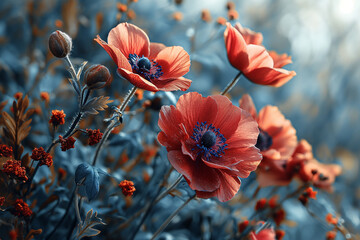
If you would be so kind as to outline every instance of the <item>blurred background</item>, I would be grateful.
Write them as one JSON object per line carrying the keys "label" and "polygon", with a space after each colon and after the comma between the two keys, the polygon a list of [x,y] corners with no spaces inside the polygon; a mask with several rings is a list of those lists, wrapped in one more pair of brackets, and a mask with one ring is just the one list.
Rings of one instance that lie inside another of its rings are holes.
{"label": "blurred background", "polygon": [[[63,62],[52,57],[48,50],[48,37],[51,32],[58,29],[67,33],[73,38],[73,50],[71,56],[75,64],[79,64],[84,60],[105,65],[113,72],[114,80],[111,87],[105,93],[114,99],[118,96],[123,96],[131,86],[115,74],[116,66],[108,55],[93,39],[98,33],[105,41],[109,31],[120,22],[129,21],[144,29],[152,42],[161,42],[167,45],[179,45],[189,52],[192,62],[191,72],[185,76],[194,81],[188,91],[197,91],[206,96],[221,91],[238,73],[228,62],[223,37],[225,26],[218,22],[220,16],[234,23],[239,22],[244,26],[264,35],[264,45],[268,50],[272,50],[292,56],[293,63],[284,68],[296,71],[297,76],[280,88],[256,85],[242,78],[230,94],[235,105],[243,93],[250,93],[258,110],[267,105],[276,105],[293,124],[297,131],[298,139],[306,139],[313,147],[315,156],[319,161],[343,165],[343,175],[339,177],[335,185],[336,194],[332,199],[335,204],[326,206],[327,211],[334,209],[339,212],[352,230],[360,229],[360,178],[359,174],[360,112],[360,22],[358,16],[360,9],[360,1],[354,0],[268,0],[234,1],[236,13],[229,14],[226,7],[227,0],[145,0],[132,1],[98,0],[1,0],[0,8],[0,101],[13,101],[13,95],[17,92],[22,92],[37,98],[42,90],[50,93],[52,108],[61,107],[71,113],[75,99],[66,79],[67,74]],[[300,226],[292,235],[288,235],[286,239],[308,239]],[[300,210],[294,209],[294,219],[303,220],[307,217]],[[175,92],[176,97],[184,92]],[[38,130],[36,124],[32,130]],[[39,136],[38,143],[44,137]],[[126,9],[118,3],[126,5]],[[304,221],[302,226],[309,224]]]}

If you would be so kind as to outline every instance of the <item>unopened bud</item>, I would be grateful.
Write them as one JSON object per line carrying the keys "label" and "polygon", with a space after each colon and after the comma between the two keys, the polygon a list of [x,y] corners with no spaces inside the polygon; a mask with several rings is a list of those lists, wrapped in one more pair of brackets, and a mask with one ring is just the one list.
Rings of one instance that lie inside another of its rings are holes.
{"label": "unopened bud", "polygon": [[65,33],[58,30],[52,33],[49,38],[49,48],[51,52],[55,57],[62,58],[66,57],[70,52],[72,47],[72,41],[70,37]]}
{"label": "unopened bud", "polygon": [[108,68],[102,65],[96,64],[98,65],[93,65],[85,71],[84,80],[89,90],[90,89],[99,89],[104,87],[108,85],[112,82],[112,78]]}

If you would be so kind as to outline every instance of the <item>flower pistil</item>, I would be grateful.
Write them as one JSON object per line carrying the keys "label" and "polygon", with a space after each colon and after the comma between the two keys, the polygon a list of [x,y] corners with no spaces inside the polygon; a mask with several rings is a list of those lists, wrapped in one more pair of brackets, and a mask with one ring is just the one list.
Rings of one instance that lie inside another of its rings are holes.
{"label": "flower pistil", "polygon": [[162,68],[157,62],[153,60],[149,60],[148,58],[144,56],[140,57],[136,54],[129,54],[129,55],[128,59],[133,71],[138,74],[142,76],[149,81],[154,80],[152,79],[157,79],[163,75]]}
{"label": "flower pistil", "polygon": [[[193,132],[193,136],[190,137],[196,142],[196,145],[199,150],[198,155],[203,154],[208,162],[211,156],[217,157],[221,157],[228,144],[226,144],[226,138],[220,133],[220,129],[215,127],[211,124],[209,124],[208,125],[206,121],[201,123],[197,122],[195,126]],[[194,148],[191,150],[195,150]]]}

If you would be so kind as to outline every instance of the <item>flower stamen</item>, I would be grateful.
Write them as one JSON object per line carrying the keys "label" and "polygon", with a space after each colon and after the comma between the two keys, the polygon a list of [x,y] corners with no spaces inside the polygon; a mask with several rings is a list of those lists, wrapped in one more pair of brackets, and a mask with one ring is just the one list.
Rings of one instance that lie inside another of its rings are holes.
{"label": "flower stamen", "polygon": [[[193,132],[193,136],[190,137],[196,142],[196,145],[199,150],[198,155],[203,154],[207,161],[209,161],[211,156],[217,157],[221,157],[225,152],[226,146],[229,144],[226,144],[226,138],[220,133],[220,129],[215,127],[211,124],[209,124],[208,125],[206,121],[201,123],[197,122],[195,126]],[[194,150],[196,149],[191,149]]]}
{"label": "flower stamen", "polygon": [[157,79],[163,75],[162,68],[157,62],[153,60],[149,60],[148,58],[144,56],[140,57],[136,54],[129,54],[128,60],[132,68],[133,72],[138,74],[145,78],[146,80],[150,81],[156,79]]}

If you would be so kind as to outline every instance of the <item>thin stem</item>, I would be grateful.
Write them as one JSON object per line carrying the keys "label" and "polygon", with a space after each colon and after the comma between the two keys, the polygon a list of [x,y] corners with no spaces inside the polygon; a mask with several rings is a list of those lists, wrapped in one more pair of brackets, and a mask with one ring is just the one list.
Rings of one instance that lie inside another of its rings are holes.
{"label": "thin stem", "polygon": [[239,80],[241,75],[242,75],[242,74],[241,70],[235,77],[226,87],[220,94],[223,95],[227,94],[235,85]]}
{"label": "thin stem", "polygon": [[123,101],[120,107],[119,106],[119,111],[122,112],[123,112],[130,101],[131,99],[134,95],[137,89],[137,88],[135,85],[126,96]]}
{"label": "thin stem", "polygon": [[299,195],[301,193],[310,185],[306,183],[307,184],[302,185],[296,190],[293,192],[289,194],[283,199],[279,202],[279,205],[282,205],[285,200],[286,202],[286,200]]}
{"label": "thin stem", "polygon": [[[182,178],[182,175],[180,175],[178,179],[165,191],[166,194],[163,193],[158,196],[160,197],[154,198],[152,200],[146,207],[145,213],[141,219],[139,224],[137,226],[132,235],[130,239],[135,239],[135,237],[140,228],[150,213],[153,207],[157,202],[161,200],[160,196],[163,197],[165,197],[170,191],[176,187]],[[161,184],[160,187],[157,194],[159,194],[161,189]],[[164,180],[168,177],[166,176],[165,175]],[[169,174],[171,172],[170,170]],[[172,171],[172,168],[171,169]]]}
{"label": "thin stem", "polygon": [[77,194],[78,194],[78,190],[79,186],[80,185],[76,186],[75,193],[75,208],[76,216],[78,220],[78,221],[81,225],[82,222],[80,214],[79,205],[79,198]]}
{"label": "thin stem", "polygon": [[168,225],[177,214],[193,199],[197,196],[195,195],[194,195],[191,197],[186,201],[165,220],[165,221],[154,234],[151,239],[152,240],[154,240]]}
{"label": "thin stem", "polygon": [[85,97],[82,102],[82,106],[84,106],[86,103],[90,94],[91,90],[89,88],[88,90],[87,88]]}
{"label": "thin stem", "polygon": [[73,121],[71,125],[67,131],[64,135],[63,138],[66,138],[73,134],[73,131],[74,133],[76,127],[81,119],[83,115],[84,114],[80,111],[79,111],[76,117]]}
{"label": "thin stem", "polygon": [[116,124],[116,121],[112,120],[108,126],[105,131],[103,136],[98,145],[96,149],[92,163],[93,166],[97,165],[96,164],[97,159],[99,154],[102,149],[103,146]]}
{"label": "thin stem", "polygon": [[79,79],[78,80],[77,75],[74,67],[72,63],[69,58],[69,56],[68,54],[65,58],[65,59],[68,64],[69,65],[72,77],[75,78],[79,92],[81,89],[81,87]]}
{"label": "thin stem", "polygon": [[160,201],[160,200],[166,196],[181,182],[183,175],[180,175],[170,187],[165,191],[159,195],[156,199],[154,203],[155,204]]}
{"label": "thin stem", "polygon": [[99,154],[103,147],[103,146],[113,129],[117,126],[123,111],[124,111],[126,107],[135,93],[137,89],[138,88],[134,86],[126,96],[123,101],[119,109],[118,115],[119,114],[118,118],[112,120],[104,132],[103,138],[100,141],[96,149],[96,150],[92,163],[93,166],[95,166]]}
{"label": "thin stem", "polygon": [[[144,212],[148,212],[151,207],[161,200],[160,195],[153,201],[155,203],[149,202],[141,209],[134,214],[118,227],[115,231],[117,231],[126,228],[131,222],[137,218]],[[160,192],[161,188],[161,186],[164,186],[169,176],[174,168],[172,166],[167,173],[166,173],[162,182],[159,186],[158,192]],[[176,185],[172,184],[173,185],[168,188],[171,189],[175,188],[177,184]],[[167,195],[162,194],[161,195],[165,195],[164,196],[161,197],[164,197]],[[167,189],[165,192],[169,192]],[[180,176],[179,179],[181,180]],[[174,181],[177,182],[177,181],[178,180]]]}
{"label": "thin stem", "polygon": [[71,206],[74,199],[76,189],[74,189],[72,193],[71,197],[67,206],[64,214],[60,220],[56,225],[52,231],[48,236],[46,239],[47,240],[51,239],[52,236],[56,231],[65,219],[69,211]]}
{"label": "thin stem", "polygon": [[[72,135],[72,134],[77,131],[75,129],[79,122],[83,114],[82,112],[79,112],[77,116],[74,120],[71,125],[67,131],[64,135],[64,138],[66,138]],[[27,184],[28,184],[27,192],[26,193],[24,197],[28,194],[29,191],[33,180],[35,175],[37,172],[40,166],[40,163],[38,162],[33,173],[30,178]],[[52,150],[51,149],[60,141],[57,139],[53,141],[52,142],[45,151],[48,153]]]}

